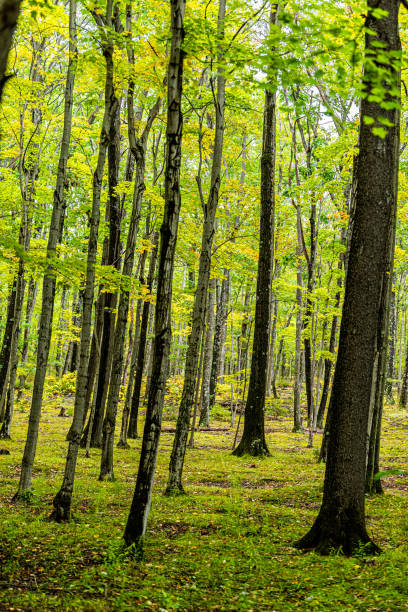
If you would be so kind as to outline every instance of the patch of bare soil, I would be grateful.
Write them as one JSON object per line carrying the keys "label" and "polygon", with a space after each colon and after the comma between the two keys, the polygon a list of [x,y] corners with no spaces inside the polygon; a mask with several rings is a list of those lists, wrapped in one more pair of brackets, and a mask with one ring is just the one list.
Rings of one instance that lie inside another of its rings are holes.
{"label": "patch of bare soil", "polygon": [[266,478],[256,481],[245,479],[241,480],[240,485],[241,487],[251,489],[256,489],[260,488],[269,489],[276,489],[285,486],[285,483],[277,481],[274,479]]}
{"label": "patch of bare soil", "polygon": [[191,525],[181,521],[176,521],[174,522],[170,521],[158,523],[152,527],[151,531],[154,533],[158,533],[166,535],[170,539],[175,538],[187,532]]}

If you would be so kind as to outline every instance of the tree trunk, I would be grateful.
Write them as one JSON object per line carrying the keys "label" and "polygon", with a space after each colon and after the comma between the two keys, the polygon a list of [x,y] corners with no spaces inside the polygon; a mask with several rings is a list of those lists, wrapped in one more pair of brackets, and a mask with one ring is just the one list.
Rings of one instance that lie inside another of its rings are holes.
{"label": "tree trunk", "polygon": [[21,0],[0,0],[0,103],[2,97],[5,84],[11,75],[6,75],[8,56],[11,48],[12,40],[20,10]]}
{"label": "tree trunk", "polygon": [[298,242],[297,249],[297,273],[296,296],[296,338],[293,391],[294,395],[294,424],[292,432],[301,432],[303,429],[302,425],[301,402],[302,380],[302,368],[301,364],[302,356],[302,346],[301,337],[303,324],[302,315],[302,262],[301,255],[302,251],[301,232],[301,216],[300,206],[296,205],[297,217],[297,238]]}
{"label": "tree trunk", "polygon": [[133,498],[124,534],[124,539],[127,546],[135,544],[137,548],[141,548],[151,504],[153,483],[156,465],[161,426],[163,402],[168,371],[171,337],[171,312],[173,269],[180,209],[180,168],[183,119],[181,109],[183,66],[184,52],[183,53],[185,0],[171,0],[171,45],[167,81],[167,115],[165,171],[165,198],[164,215],[161,234],[155,319],[155,332],[152,383],[150,387],[138,474]]}
{"label": "tree trunk", "polygon": [[215,403],[217,386],[221,363],[221,356],[223,345],[225,341],[223,332],[228,314],[227,311],[229,292],[229,270],[224,268],[224,277],[221,282],[217,281],[217,305],[214,336],[210,383],[210,400],[209,409],[211,410]]}
{"label": "tree trunk", "polygon": [[[150,300],[145,300],[143,306],[142,316],[138,346],[138,352],[136,365],[135,376],[131,406],[128,432],[127,434],[129,438],[136,439],[138,436],[137,427],[137,423],[140,399],[143,373],[144,368],[146,341],[149,321],[150,305]],[[156,232],[153,237],[153,248],[151,253],[147,283],[147,289],[150,295],[152,290],[156,261],[157,247],[158,237]]]}
{"label": "tree trunk", "polygon": [[[365,524],[365,495],[367,436],[375,366],[379,359],[378,347],[381,341],[382,296],[390,249],[390,230],[393,226],[397,200],[399,144],[399,109],[399,96],[394,93],[399,87],[400,42],[398,32],[398,3],[391,0],[369,0],[368,9],[381,9],[384,17],[378,18],[370,11],[366,18],[366,51],[363,81],[365,95],[361,100],[360,120],[359,156],[355,171],[356,201],[346,280],[345,295],[339,342],[339,348],[333,383],[329,438],[323,499],[319,514],[310,531],[295,545],[300,549],[315,549],[322,554],[339,549],[347,555],[363,549],[370,554],[379,550],[368,537]],[[377,41],[384,44],[384,53],[395,51],[398,58],[394,66],[392,59],[387,66],[387,86],[384,82],[384,64],[378,64],[373,60],[377,55]],[[373,133],[373,128],[363,119],[369,117],[374,125],[379,114],[387,119],[387,133],[383,139]],[[379,103],[370,101],[372,88],[383,87],[387,108],[382,108]]]}
{"label": "tree trunk", "polygon": [[[93,179],[93,195],[90,233],[88,247],[86,281],[83,303],[80,349],[80,356],[77,380],[73,422],[67,437],[69,443],[62,486],[53,501],[54,510],[51,517],[58,521],[65,521],[70,519],[73,489],[78,453],[85,416],[87,392],[89,381],[89,347],[91,340],[91,329],[94,286],[100,211],[100,197],[107,151],[112,138],[115,139],[118,101],[114,94],[113,73],[114,68],[113,61],[114,47],[110,40],[102,38],[103,42],[102,46],[106,64],[105,93],[105,108],[100,138],[97,164]],[[108,26],[112,27],[112,6],[108,4],[106,16],[106,22]],[[100,28],[98,18],[96,20]]]}
{"label": "tree trunk", "polygon": [[[141,323],[141,316],[143,303],[143,299],[139,298],[137,302],[135,320],[135,327],[130,365],[129,374],[124,405],[123,410],[120,437],[118,443],[118,447],[123,448],[129,448],[129,444],[127,442],[127,437],[128,423],[131,405],[135,374],[135,370],[137,362]],[[144,250],[141,257],[140,273],[139,280],[142,286],[144,283],[144,271],[147,251]]]}
{"label": "tree trunk", "polygon": [[[261,161],[261,204],[259,253],[256,296],[253,348],[251,364],[251,368],[245,412],[244,428],[241,440],[233,452],[237,456],[248,454],[255,456],[269,455],[264,433],[264,415],[267,379],[268,353],[271,310],[272,275],[274,256],[275,175],[276,144],[276,93],[275,78],[269,67],[268,83],[265,95],[263,130],[263,139]],[[271,24],[275,25],[277,21],[277,5],[271,15]]]}
{"label": "tree trunk", "polygon": [[[122,290],[119,302],[117,321],[114,334],[111,376],[107,406],[103,429],[101,465],[99,480],[113,480],[113,458],[114,436],[121,381],[126,330],[129,306],[129,291]],[[146,126],[140,139],[136,135],[134,124],[133,105],[133,82],[129,86],[128,105],[129,140],[132,153],[136,161],[136,173],[132,211],[127,241],[122,274],[127,277],[131,276],[133,269],[135,250],[141,212],[142,198],[145,188],[144,180],[146,151],[150,129],[159,111],[161,103],[159,98],[150,111]],[[154,245],[152,256],[152,278],[154,273],[156,250]],[[128,11],[128,20],[130,28],[130,15]],[[149,269],[149,281],[152,280]],[[143,331],[143,316],[142,318],[142,333]]]}
{"label": "tree trunk", "polygon": [[387,400],[389,404],[394,404],[393,391],[393,384],[392,380],[394,377],[394,369],[396,345],[396,329],[395,306],[395,292],[391,290],[390,317],[390,330],[388,352],[388,356],[387,379],[385,385],[385,392]]}
{"label": "tree trunk", "polygon": [[[28,355],[31,322],[38,290],[38,283],[31,276],[30,278],[28,288],[28,292],[25,317],[23,342],[20,363],[22,365],[26,363]],[[26,375],[24,372],[19,375],[19,388],[18,390],[17,399],[21,399],[25,388]]]}
{"label": "tree trunk", "polygon": [[204,347],[203,362],[203,369],[201,393],[201,407],[199,424],[200,426],[209,427],[209,406],[210,380],[212,360],[212,346],[214,329],[215,317],[214,307],[215,305],[215,279],[211,279],[209,282],[207,314],[207,322]]}
{"label": "tree trunk", "polygon": [[205,310],[211,266],[212,248],[215,226],[215,215],[217,210],[221,180],[221,170],[224,130],[225,90],[225,79],[221,64],[223,56],[222,42],[224,38],[225,0],[219,0],[218,23],[218,62],[217,91],[215,103],[215,130],[211,176],[211,183],[207,203],[202,202],[204,211],[204,218],[197,285],[194,301],[192,326],[187,349],[183,390],[179,410],[169,467],[169,477],[166,489],[166,493],[183,490],[181,480],[191,415],[191,409],[193,405],[197,380],[201,341],[205,318]]}
{"label": "tree trunk", "polygon": [[47,262],[43,280],[42,301],[37,352],[37,363],[33,388],[27,436],[23,457],[21,474],[18,489],[14,498],[20,498],[27,494],[31,487],[32,471],[36,450],[41,412],[43,392],[50,345],[56,281],[56,272],[51,261],[58,257],[57,250],[57,245],[61,242],[63,229],[66,203],[65,193],[67,166],[71,133],[73,97],[76,63],[75,36],[75,0],[71,0],[70,7],[70,52],[64,96],[64,123],[53,203],[53,207],[47,246]]}

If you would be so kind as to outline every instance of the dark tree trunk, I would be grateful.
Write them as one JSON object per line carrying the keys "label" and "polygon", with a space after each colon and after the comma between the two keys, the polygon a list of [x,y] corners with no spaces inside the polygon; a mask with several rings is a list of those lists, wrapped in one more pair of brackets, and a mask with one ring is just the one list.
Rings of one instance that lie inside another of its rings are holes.
{"label": "dark tree trunk", "polygon": [[210,383],[210,399],[209,410],[213,407],[215,403],[217,386],[221,363],[221,355],[223,348],[224,335],[223,331],[225,327],[227,316],[227,312],[229,293],[229,270],[224,269],[224,277],[220,284],[217,280],[217,305],[214,336]]}
{"label": "dark tree trunk", "polygon": [[[322,392],[317,418],[317,427],[322,428],[325,410],[329,393],[330,382],[332,366],[334,360],[338,323],[338,317],[336,313],[332,319],[329,344],[329,351],[333,356],[333,358],[325,358],[324,371],[324,376]],[[338,276],[337,281],[338,290],[335,297],[335,308],[338,309],[340,304],[340,299],[341,295],[340,291],[342,286],[342,280],[340,276]],[[343,256],[340,256],[338,263],[338,271],[340,272],[343,266]],[[343,232],[341,241],[344,246],[346,237],[346,232]]]}
{"label": "dark tree trunk", "polygon": [[[112,367],[107,406],[103,429],[100,480],[113,480],[113,458],[114,438],[117,410],[119,398],[122,372],[125,338],[129,306],[129,291],[124,289],[121,293],[119,303],[117,321],[114,334],[112,352]],[[159,111],[161,103],[159,98],[150,111],[146,125],[140,140],[136,135],[134,124],[133,105],[133,83],[131,83],[128,99],[128,110],[129,140],[132,153],[136,161],[136,174],[132,210],[122,273],[126,277],[130,277],[133,269],[135,250],[141,212],[142,198],[145,188],[144,180],[146,151],[150,129]],[[156,255],[156,249],[154,245],[152,256],[153,266],[151,283],[153,279]],[[128,11],[128,31],[131,26],[131,19]]]}
{"label": "dark tree trunk", "polygon": [[[128,432],[127,434],[129,438],[135,439],[138,437],[137,424],[143,373],[144,368],[146,341],[149,321],[150,305],[150,300],[145,300],[143,306],[138,347],[138,351],[135,375],[130,414]],[[147,289],[150,295],[152,290],[156,261],[157,247],[158,237],[156,233],[153,237],[153,248],[151,254],[147,282]]]}
{"label": "dark tree trunk", "polygon": [[215,316],[214,308],[215,304],[215,279],[210,279],[209,284],[207,314],[206,318],[207,320],[204,346],[203,351],[203,370],[201,392],[201,399],[200,418],[199,422],[200,426],[209,427],[209,391],[212,357],[212,348],[214,328]]}
{"label": "dark tree trunk", "polygon": [[217,91],[215,103],[215,130],[211,176],[211,182],[207,202],[202,201],[204,212],[204,218],[196,293],[194,298],[193,317],[191,332],[188,341],[184,381],[175,434],[169,467],[169,477],[166,489],[167,493],[184,490],[181,482],[192,408],[194,400],[197,381],[200,352],[200,346],[205,320],[205,312],[211,266],[212,248],[215,226],[215,216],[218,204],[221,181],[221,168],[224,132],[225,88],[225,78],[222,67],[223,55],[222,43],[224,36],[225,0],[219,0],[218,23],[218,62]]}
{"label": "dark tree trunk", "polygon": [[[133,390],[136,364],[137,362],[141,323],[140,319],[143,305],[143,299],[139,298],[137,303],[135,319],[134,334],[128,382],[127,386],[125,399],[122,416],[122,420],[120,438],[117,445],[122,448],[129,448],[127,441],[127,437],[128,423],[131,405]],[[144,285],[144,270],[146,258],[146,251],[143,251],[141,258],[139,282]]]}
{"label": "dark tree trunk", "polygon": [[[263,130],[263,139],[261,161],[261,200],[259,253],[254,328],[254,335],[250,377],[245,412],[244,430],[240,443],[233,452],[237,456],[248,454],[255,456],[269,455],[264,433],[264,414],[267,379],[268,351],[271,309],[272,275],[274,256],[275,173],[276,145],[276,94],[273,74],[269,74],[268,85],[265,95]],[[276,24],[277,14],[275,11],[271,16],[271,24]]]}
{"label": "dark tree trunk", "polygon": [[183,120],[181,110],[183,66],[184,51],[183,53],[185,0],[171,0],[171,46],[167,79],[167,108],[165,194],[164,216],[161,231],[157,294],[155,316],[155,333],[152,380],[149,393],[138,474],[133,498],[124,535],[125,544],[129,546],[133,544],[141,548],[151,504],[153,483],[156,465],[161,426],[164,395],[168,372],[171,337],[171,312],[173,269],[180,209],[180,174],[182,131]]}
{"label": "dark tree trunk", "polygon": [[[368,427],[374,374],[378,363],[382,316],[381,307],[384,276],[386,272],[390,247],[389,227],[393,227],[397,196],[399,145],[399,110],[388,106],[399,106],[399,97],[394,93],[399,87],[400,42],[398,32],[398,15],[399,3],[392,0],[368,0],[369,13],[366,18],[366,51],[363,82],[365,94],[361,102],[360,121],[359,155],[354,177],[356,189],[354,218],[347,272],[343,313],[340,331],[338,356],[334,375],[326,470],[322,505],[318,516],[310,531],[295,545],[300,549],[316,549],[321,554],[340,549],[346,556],[364,548],[365,552],[375,552],[379,549],[370,540],[365,527],[365,489]],[[388,85],[384,84],[384,64],[377,64],[374,59],[377,55],[376,41],[383,43],[385,51],[397,51],[397,65],[392,58],[387,66],[387,81]],[[364,121],[367,116],[375,123],[379,114],[387,119],[387,134],[383,139],[373,133],[373,128]],[[370,91],[377,86],[383,87],[387,109],[370,100]],[[382,10],[385,16],[379,19],[370,11],[374,8]]]}
{"label": "dark tree trunk", "polygon": [[5,84],[11,75],[6,75],[7,67],[8,55],[11,48],[12,40],[20,10],[21,0],[1,0],[0,5],[0,102],[2,97]]}
{"label": "dark tree trunk", "polygon": [[394,366],[395,362],[396,342],[396,328],[395,305],[395,292],[392,290],[391,295],[390,311],[389,336],[387,379],[385,385],[385,392],[387,400],[389,404],[394,404],[393,391]]}
{"label": "dark tree trunk", "polygon": [[[47,263],[44,274],[42,293],[42,301],[37,350],[37,361],[32,396],[27,435],[18,490],[14,498],[22,497],[27,494],[31,487],[32,472],[36,450],[40,421],[45,378],[50,346],[56,282],[56,272],[53,266],[53,259],[57,257],[57,245],[61,242],[63,230],[66,202],[66,185],[67,165],[71,133],[74,83],[75,79],[76,53],[70,55],[67,73],[64,96],[64,122],[53,202],[52,213],[47,246]],[[70,5],[70,16],[72,10]]]}
{"label": "dark tree trunk", "polygon": [[63,481],[60,489],[54,498],[53,502],[54,510],[51,516],[58,522],[69,520],[71,512],[71,506],[77,459],[85,417],[88,384],[89,384],[89,351],[91,340],[91,330],[95,272],[96,263],[100,212],[100,199],[106,156],[111,138],[115,138],[115,127],[118,102],[114,94],[113,73],[113,61],[114,47],[109,39],[104,38],[103,30],[105,25],[112,27],[112,6],[109,2],[104,22],[99,14],[94,16],[102,35],[103,42],[102,46],[106,64],[105,93],[105,106],[99,145],[97,164],[93,178],[93,192],[90,231],[88,246],[86,280],[83,302],[79,363],[77,379],[73,421],[67,437],[69,443]]}

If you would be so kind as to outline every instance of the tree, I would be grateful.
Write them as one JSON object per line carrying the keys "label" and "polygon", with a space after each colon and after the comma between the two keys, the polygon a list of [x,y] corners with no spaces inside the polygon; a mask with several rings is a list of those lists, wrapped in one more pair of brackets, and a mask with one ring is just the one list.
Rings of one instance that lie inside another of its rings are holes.
{"label": "tree", "polygon": [[[373,377],[379,358],[377,347],[379,341],[380,301],[383,279],[386,269],[390,235],[388,228],[393,225],[397,199],[399,142],[399,93],[401,48],[398,30],[398,17],[399,3],[392,0],[369,1],[367,5],[365,44],[365,56],[360,115],[359,151],[355,172],[355,208],[353,230],[351,240],[338,354],[333,383],[330,426],[323,499],[319,513],[310,531],[296,543],[297,548],[312,549],[325,554],[334,549],[350,555],[363,546],[367,552],[375,552],[379,549],[368,536],[365,524],[365,488],[367,437]],[[384,51],[378,55],[378,42]],[[380,99],[372,93],[382,91]]]}
{"label": "tree", "polygon": [[0,5],[0,101],[1,101],[4,85],[11,76],[6,74],[8,57],[12,42],[13,35],[16,27],[20,10],[21,0],[1,0]]}
{"label": "tree", "polygon": [[224,70],[222,66],[225,12],[226,4],[225,0],[220,0],[218,15],[218,61],[217,90],[215,102],[215,131],[210,189],[207,202],[204,202],[200,182],[199,187],[204,215],[204,219],[200,255],[199,271],[194,302],[192,327],[187,350],[183,390],[169,467],[169,477],[166,489],[167,494],[177,491],[183,492],[181,479],[187,443],[188,431],[199,369],[200,344],[203,332],[207,297],[211,266],[212,247],[214,234],[215,217],[218,204],[221,181],[221,168],[224,132],[225,96],[225,81]]}
{"label": "tree", "polygon": [[180,167],[183,119],[181,109],[184,51],[182,47],[184,39],[184,17],[186,4],[185,0],[171,0],[171,46],[167,78],[167,123],[166,138],[167,144],[165,178],[165,203],[163,221],[160,232],[161,236],[159,254],[158,283],[155,316],[155,331],[152,373],[152,381],[149,391],[141,453],[136,484],[131,506],[124,534],[124,539],[127,546],[134,544],[141,548],[151,505],[153,482],[155,472],[160,434],[165,387],[168,374],[171,333],[171,323],[170,319],[171,309],[174,259],[181,201],[180,192]]}
{"label": "tree", "polygon": [[[22,462],[22,467],[18,490],[15,495],[15,499],[21,498],[29,492],[31,485],[32,471],[37,445],[45,378],[51,340],[52,323],[56,284],[56,275],[54,261],[57,257],[57,245],[61,242],[63,229],[66,203],[66,187],[67,165],[71,135],[72,122],[73,94],[75,78],[76,54],[71,45],[71,56],[67,72],[64,97],[64,123],[53,203],[52,215],[49,232],[47,248],[47,263],[43,281],[40,323],[37,352],[37,364],[33,388],[27,436]],[[75,16],[76,4],[75,0],[71,0],[70,5],[71,24],[72,28],[71,33],[75,41]]]}
{"label": "tree", "polygon": [[[268,352],[271,311],[272,273],[274,254],[275,175],[276,142],[276,81],[272,66],[268,66],[269,72],[265,95],[262,151],[261,162],[261,205],[259,254],[256,297],[253,347],[250,377],[245,412],[244,429],[241,440],[233,453],[238,456],[249,454],[255,456],[269,455],[265,438],[264,425],[264,415],[267,379]],[[274,27],[277,22],[278,6],[274,5],[270,20]]]}

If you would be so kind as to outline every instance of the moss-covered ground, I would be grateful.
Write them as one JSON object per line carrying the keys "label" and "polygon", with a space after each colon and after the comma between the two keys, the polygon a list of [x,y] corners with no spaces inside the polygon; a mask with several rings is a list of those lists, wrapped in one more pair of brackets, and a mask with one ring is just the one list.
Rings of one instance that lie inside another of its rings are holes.
{"label": "moss-covered ground", "polygon": [[[44,405],[31,503],[12,503],[11,499],[17,487],[27,421],[26,406],[17,406],[11,441],[0,443],[10,454],[0,456],[0,610],[38,610],[83,611],[114,610],[278,610],[408,610],[408,414],[387,406],[382,453],[382,469],[392,471],[403,470],[406,475],[393,473],[384,479],[385,495],[366,499],[369,532],[384,551],[379,557],[321,557],[313,553],[300,553],[290,545],[310,527],[319,507],[325,466],[316,463],[316,450],[321,440],[317,435],[314,449],[307,448],[307,434],[291,434],[291,420],[282,403],[279,416],[268,415],[267,436],[271,457],[266,459],[236,458],[230,453],[234,434],[229,427],[227,410],[218,410],[218,420],[212,423],[213,432],[196,432],[194,449],[188,450],[184,474],[187,495],[169,498],[163,495],[173,435],[172,431],[163,431],[152,507],[143,561],[134,561],[122,553],[121,540],[132,496],[141,440],[131,441],[131,450],[115,449],[115,482],[98,482],[99,454],[95,449],[87,460],[81,450],[73,507],[75,519],[67,525],[48,522],[53,496],[60,485],[66,450],[65,436],[71,419],[58,417],[58,407],[52,402]],[[172,411],[167,409],[163,426],[167,430],[174,426]],[[72,405],[67,403],[67,414],[72,415]]]}

